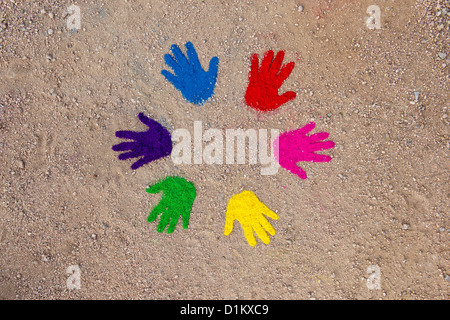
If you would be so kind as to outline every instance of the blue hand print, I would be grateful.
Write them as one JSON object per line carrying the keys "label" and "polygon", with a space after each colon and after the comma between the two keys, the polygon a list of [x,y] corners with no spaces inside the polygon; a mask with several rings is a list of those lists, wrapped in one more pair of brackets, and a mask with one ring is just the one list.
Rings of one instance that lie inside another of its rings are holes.
{"label": "blue hand print", "polygon": [[176,44],[172,45],[171,49],[173,56],[169,54],[165,54],[164,58],[167,65],[172,68],[175,74],[173,74],[166,70],[162,70],[161,74],[178,89],[186,100],[194,104],[201,105],[209,98],[213,95],[217,77],[219,60],[217,57],[213,57],[210,61],[208,71],[204,71],[201,65],[196,51],[192,43],[188,42],[184,45],[187,49],[187,58]]}
{"label": "blue hand print", "polygon": [[166,128],[156,121],[147,117],[141,112],[138,117],[141,122],[148,126],[148,130],[144,132],[122,131],[116,131],[116,137],[120,138],[136,140],[132,142],[123,142],[112,147],[113,151],[129,151],[118,155],[119,160],[126,160],[131,158],[142,157],[134,163],[132,164],[131,169],[135,170],[147,163],[162,158],[171,154],[172,150],[172,141],[170,133]]}

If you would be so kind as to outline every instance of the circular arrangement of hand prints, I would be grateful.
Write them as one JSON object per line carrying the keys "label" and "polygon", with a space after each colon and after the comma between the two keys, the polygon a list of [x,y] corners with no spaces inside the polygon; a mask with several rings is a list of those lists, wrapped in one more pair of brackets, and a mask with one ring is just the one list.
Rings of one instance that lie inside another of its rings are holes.
{"label": "circular arrangement of hand prints", "polygon": [[[294,69],[295,62],[283,63],[285,51],[275,53],[268,49],[261,60],[256,52],[252,55],[248,84],[245,95],[245,102],[248,106],[261,112],[267,113],[279,108],[296,97],[296,93],[292,91],[279,94],[279,89]],[[162,69],[161,74],[180,92],[187,102],[197,105],[202,105],[213,96],[219,68],[219,60],[216,56],[210,59],[208,71],[203,70],[194,46],[190,41],[185,44],[186,53],[183,53],[180,47],[174,44],[170,47],[172,54],[165,54],[164,60],[174,73]],[[331,156],[315,153],[335,147],[334,141],[326,140],[330,133],[322,132],[308,135],[315,127],[315,122],[310,122],[301,128],[283,133],[274,139],[272,149],[273,155],[280,166],[302,179],[306,179],[308,174],[296,163],[303,162],[330,162]],[[195,185],[183,177],[169,176],[149,187],[146,192],[153,193],[163,192],[162,200],[152,209],[147,222],[153,222],[160,216],[157,232],[173,233],[181,215],[183,229],[188,228],[190,215],[196,195]],[[129,140],[112,146],[114,151],[123,152],[117,157],[121,160],[139,158],[130,167],[135,170],[148,163],[169,156],[173,151],[173,140],[168,128],[141,113],[137,117],[148,129],[142,132],[126,131],[116,131],[116,137]],[[266,217],[277,220],[279,216],[271,210],[250,190],[245,190],[240,193],[232,196],[227,205],[224,234],[228,235],[232,232],[235,220],[239,221],[249,245],[253,246],[257,244],[255,234],[267,245],[270,241],[269,233],[272,237],[277,233]]]}
{"label": "circular arrangement of hand prints", "polygon": [[[217,1],[210,0],[0,1],[0,300],[49,299],[124,299],[155,300],[154,306],[177,319],[182,315],[242,315],[269,310],[238,300],[371,299],[450,299],[449,237],[450,55],[449,48],[450,0],[373,0]],[[214,308],[204,308],[204,300],[239,301]],[[160,304],[160,300],[180,301],[177,307]],[[280,316],[270,305],[270,314]]]}

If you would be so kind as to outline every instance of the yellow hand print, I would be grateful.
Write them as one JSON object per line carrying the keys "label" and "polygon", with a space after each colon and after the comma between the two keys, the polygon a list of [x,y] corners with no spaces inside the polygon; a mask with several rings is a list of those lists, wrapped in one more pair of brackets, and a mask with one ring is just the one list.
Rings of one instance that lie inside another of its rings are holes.
{"label": "yellow hand print", "polygon": [[248,242],[251,246],[255,246],[257,242],[252,231],[255,231],[258,236],[265,244],[269,244],[270,239],[266,232],[267,231],[271,236],[275,235],[276,231],[263,215],[263,214],[275,220],[278,220],[278,215],[272,211],[263,203],[259,200],[255,194],[251,191],[244,190],[244,191],[231,197],[227,206],[225,227],[223,232],[227,236],[233,231],[234,220],[238,220],[241,224],[246,238]]}

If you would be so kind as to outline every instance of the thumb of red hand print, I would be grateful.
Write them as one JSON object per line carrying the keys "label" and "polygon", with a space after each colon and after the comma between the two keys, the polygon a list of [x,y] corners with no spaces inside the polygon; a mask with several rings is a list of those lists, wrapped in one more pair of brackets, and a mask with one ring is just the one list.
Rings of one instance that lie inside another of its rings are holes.
{"label": "thumb of red hand print", "polygon": [[296,64],[292,62],[282,66],[282,64],[284,57],[284,51],[279,51],[274,59],[274,52],[270,50],[265,53],[265,54],[260,67],[259,66],[259,59],[257,54],[253,54],[251,62],[251,69],[249,75],[249,84],[246,91],[245,97],[245,101],[247,105],[255,109],[265,112],[277,109],[280,106],[296,97],[296,93],[292,91],[289,91],[281,95],[278,94],[278,90],[290,74]]}

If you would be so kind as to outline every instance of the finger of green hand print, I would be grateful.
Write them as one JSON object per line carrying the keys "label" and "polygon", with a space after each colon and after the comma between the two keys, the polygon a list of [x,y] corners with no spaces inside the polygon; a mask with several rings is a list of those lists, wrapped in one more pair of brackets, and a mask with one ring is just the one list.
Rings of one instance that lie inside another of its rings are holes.
{"label": "finger of green hand print", "polygon": [[173,176],[169,176],[152,185],[145,190],[149,193],[154,194],[164,191],[161,201],[155,206],[148,217],[148,222],[154,222],[161,213],[161,218],[157,228],[157,232],[163,232],[168,224],[167,233],[172,233],[175,229],[181,214],[182,220],[183,228],[188,229],[190,215],[193,203],[196,196],[196,192],[194,184],[181,177]]}

